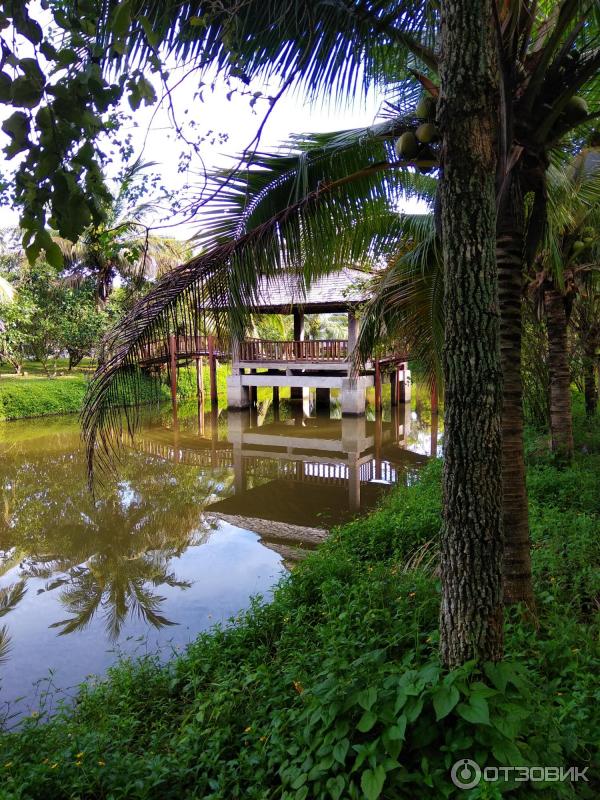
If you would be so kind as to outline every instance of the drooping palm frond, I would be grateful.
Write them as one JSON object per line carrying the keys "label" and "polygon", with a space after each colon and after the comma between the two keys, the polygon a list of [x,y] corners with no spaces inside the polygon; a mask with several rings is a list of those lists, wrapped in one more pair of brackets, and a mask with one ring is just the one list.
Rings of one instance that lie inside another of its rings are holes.
{"label": "drooping palm frond", "polygon": [[9,631],[7,625],[0,626],[0,665],[7,660],[11,645],[11,639]]}
{"label": "drooping palm frond", "polygon": [[[282,145],[276,153],[255,153],[248,167],[231,174],[225,169],[211,176],[211,186],[214,190],[214,198],[202,215],[202,225],[194,240],[203,247],[235,238],[262,224],[281,209],[291,205],[313,191],[345,176],[359,173],[365,166],[393,161],[395,157],[393,146],[394,139],[407,130],[412,130],[419,124],[412,114],[404,116],[395,115],[384,121],[368,127],[328,133],[296,135]],[[432,203],[437,181],[429,176],[418,171],[396,170],[381,173],[380,179],[360,187],[357,182],[352,182],[352,191],[366,190],[365,201],[379,199],[393,208],[404,199],[415,198]]]}
{"label": "drooping palm frond", "polygon": [[0,588],[0,617],[6,615],[16,607],[26,594],[26,581],[21,580],[4,588]]}
{"label": "drooping palm frond", "polygon": [[383,352],[392,345],[410,353],[411,359],[418,362],[429,384],[443,390],[442,365],[443,331],[443,274],[442,259],[432,214],[402,215],[398,249],[384,270],[372,282],[372,298],[364,305],[358,341],[358,353],[363,359],[380,347]]}

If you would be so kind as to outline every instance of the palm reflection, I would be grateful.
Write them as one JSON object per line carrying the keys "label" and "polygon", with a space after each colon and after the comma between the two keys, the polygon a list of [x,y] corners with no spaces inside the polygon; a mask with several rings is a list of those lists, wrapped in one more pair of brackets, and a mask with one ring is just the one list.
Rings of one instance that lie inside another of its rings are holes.
{"label": "palm reflection", "polygon": [[128,619],[138,619],[156,628],[177,623],[160,612],[165,596],[159,589],[163,587],[184,590],[192,584],[178,579],[170,564],[191,545],[202,543],[210,531],[210,524],[202,519],[201,510],[215,491],[220,476],[204,474],[196,468],[165,469],[165,463],[144,454],[132,454],[122,471],[126,480],[106,490],[101,499],[94,505],[85,484],[85,467],[80,454],[46,453],[19,446],[4,452],[0,458],[0,489],[2,513],[0,517],[0,549],[16,548],[20,552],[19,575],[23,590],[30,579],[45,580],[38,593],[60,590],[60,600],[68,616],[51,625],[62,635],[85,629],[95,618],[101,617],[108,637],[116,640]]}

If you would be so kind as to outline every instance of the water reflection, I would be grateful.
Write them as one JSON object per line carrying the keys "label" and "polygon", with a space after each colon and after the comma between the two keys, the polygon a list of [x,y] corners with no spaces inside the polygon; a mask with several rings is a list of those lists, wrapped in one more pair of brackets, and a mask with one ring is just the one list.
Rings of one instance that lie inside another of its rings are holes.
{"label": "water reflection", "polygon": [[434,432],[408,407],[387,410],[384,416],[353,419],[317,416],[311,406],[281,402],[276,414],[267,401],[247,413],[198,413],[198,409],[181,408],[176,426],[167,411],[152,413],[120,466],[120,482],[106,485],[95,504],[87,489],[76,420],[46,420],[0,425],[0,661],[0,703],[24,694],[30,704],[37,702],[30,686],[52,667],[54,684],[65,688],[83,679],[89,672],[100,673],[115,659],[114,645],[122,652],[134,652],[142,639],[149,648],[184,645],[199,631],[240,612],[256,592],[267,596],[282,573],[325,537],[327,529],[375,503],[387,485],[411,479],[432,448]]}

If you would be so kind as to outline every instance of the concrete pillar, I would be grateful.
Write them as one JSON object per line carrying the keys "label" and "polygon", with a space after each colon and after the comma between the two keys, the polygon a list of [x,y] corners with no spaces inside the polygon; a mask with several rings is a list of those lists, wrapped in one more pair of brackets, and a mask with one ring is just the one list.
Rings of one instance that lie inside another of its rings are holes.
{"label": "concrete pillar", "polygon": [[[293,337],[294,341],[304,341],[305,336],[304,325],[304,313],[295,307],[293,313]],[[303,398],[303,394],[302,387],[292,387],[290,395],[291,399],[302,400]]]}
{"label": "concrete pillar", "polygon": [[348,313],[348,351],[350,354],[356,345],[358,337],[358,319],[354,311],[350,310]]}
{"label": "concrete pillar", "polygon": [[341,397],[342,415],[355,416],[361,416],[365,414],[365,393],[368,383],[363,377],[357,377],[355,378],[346,378],[342,379]]}
{"label": "concrete pillar", "polygon": [[411,406],[408,402],[403,404],[399,407],[400,423],[402,430],[400,438],[400,444],[403,446],[407,446],[408,442],[408,437],[410,434],[412,418],[411,417]]}
{"label": "concrete pillar", "polygon": [[406,365],[404,367],[399,373],[400,380],[399,381],[399,401],[402,403],[410,403],[412,394],[411,389],[411,374]]}
{"label": "concrete pillar", "polygon": [[248,387],[242,385],[241,379],[241,375],[232,375],[227,377],[227,398],[228,408],[233,409],[244,409],[250,407],[250,395]]}
{"label": "concrete pillar", "polygon": [[317,411],[322,410],[329,410],[330,406],[330,389],[317,387],[316,390],[316,407]]}

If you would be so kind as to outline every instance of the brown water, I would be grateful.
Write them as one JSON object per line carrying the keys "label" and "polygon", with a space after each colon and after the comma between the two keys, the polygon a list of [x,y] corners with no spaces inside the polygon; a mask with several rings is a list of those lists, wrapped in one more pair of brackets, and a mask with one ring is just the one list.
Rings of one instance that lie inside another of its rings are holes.
{"label": "brown water", "polygon": [[0,717],[53,709],[60,698],[68,699],[86,676],[102,674],[118,656],[158,651],[165,657],[183,647],[201,631],[234,618],[256,594],[268,599],[274,585],[294,563],[322,540],[328,528],[374,505],[388,486],[410,478],[438,444],[418,407],[387,410],[380,418],[340,419],[335,407],[330,418],[311,416],[311,408],[282,403],[277,421],[265,403],[250,414],[197,415],[196,410],[180,410],[178,428],[174,430],[169,410],[149,414],[133,446],[127,448],[117,479],[105,488],[95,505],[87,489],[77,419],[55,418],[0,424]]}

